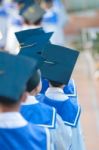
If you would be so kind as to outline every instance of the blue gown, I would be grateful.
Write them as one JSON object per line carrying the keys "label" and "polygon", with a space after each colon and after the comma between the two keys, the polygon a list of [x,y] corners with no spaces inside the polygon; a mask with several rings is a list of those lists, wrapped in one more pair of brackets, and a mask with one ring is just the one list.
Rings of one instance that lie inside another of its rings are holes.
{"label": "blue gown", "polygon": [[70,80],[67,86],[64,87],[64,92],[68,97],[69,99],[65,101],[66,100],[62,101],[58,101],[52,100],[45,96],[45,92],[49,86],[48,83],[48,81],[44,79],[43,82],[43,87],[41,93],[44,93],[42,94],[37,95],[37,99],[41,102],[43,102],[49,104],[50,106],[54,106],[60,115],[63,117],[65,124],[70,125],[72,128],[73,137],[72,140],[72,150],[85,150],[85,146],[83,138],[82,131],[80,124],[80,119],[79,121],[80,115],[81,110],[79,105],[78,102],[77,90],[73,79]]}
{"label": "blue gown", "polygon": [[62,118],[65,124],[69,125],[73,127],[76,127],[79,119],[80,113],[80,109],[81,111],[79,104],[78,106],[77,92],[76,87],[74,83],[74,81],[72,78],[69,82],[68,85],[65,86],[63,90],[64,90],[64,93],[70,98],[67,100],[61,101],[53,100],[49,98],[44,95],[45,93],[45,92],[49,86],[48,80],[44,79],[42,79],[42,84],[43,84],[41,92],[42,94],[37,95],[36,97],[40,102],[44,102],[44,103],[53,107],[57,110],[57,112]]}
{"label": "blue gown", "polygon": [[50,107],[42,103],[35,103],[37,104],[22,105],[21,104],[21,108],[20,111],[24,118],[28,121],[34,124],[41,125],[39,126],[44,126],[50,128],[55,128],[56,126],[56,112],[55,108]]}
{"label": "blue gown", "polygon": [[80,116],[80,112],[81,112],[80,106],[75,105],[77,104],[72,103],[72,99],[71,102],[68,98],[68,100],[60,101],[62,100],[58,101],[60,100],[57,101],[49,98],[45,96],[43,100],[44,103],[53,107],[57,110],[57,112],[62,118],[65,124],[70,126],[72,127],[76,127]]}
{"label": "blue gown", "polygon": [[17,128],[0,128],[0,149],[5,150],[47,150],[47,136],[45,131],[44,128],[31,125],[32,124],[27,124],[26,126]]}

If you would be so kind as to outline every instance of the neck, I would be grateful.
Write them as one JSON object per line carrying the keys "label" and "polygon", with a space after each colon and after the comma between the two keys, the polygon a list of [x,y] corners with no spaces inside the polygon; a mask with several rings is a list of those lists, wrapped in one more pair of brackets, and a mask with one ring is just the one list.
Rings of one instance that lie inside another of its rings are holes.
{"label": "neck", "polygon": [[0,112],[4,113],[5,112],[19,112],[19,106],[17,105],[6,105],[0,104]]}

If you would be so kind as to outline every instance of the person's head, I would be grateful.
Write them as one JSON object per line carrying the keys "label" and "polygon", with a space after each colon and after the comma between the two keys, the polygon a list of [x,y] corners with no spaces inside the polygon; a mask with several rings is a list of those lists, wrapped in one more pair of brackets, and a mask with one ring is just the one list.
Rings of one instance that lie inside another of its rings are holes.
{"label": "person's head", "polygon": [[21,103],[26,101],[26,93],[24,92],[17,101],[13,99],[8,97],[0,96],[0,112],[10,112],[15,111],[13,112],[18,111],[19,111],[19,110]]}
{"label": "person's head", "polygon": [[44,0],[41,5],[43,9],[47,10],[48,9],[52,8],[53,4],[53,0]]}
{"label": "person's head", "polygon": [[28,25],[41,26],[42,18],[42,17],[33,22],[32,22],[29,20],[23,17],[24,21],[24,24]]}
{"label": "person's head", "polygon": [[24,7],[20,7],[20,14],[23,18],[24,19],[24,23],[28,25],[37,25],[35,26],[41,25],[41,23],[43,16],[45,13],[44,9],[41,8],[40,5],[36,2],[33,3],[33,2],[29,3],[24,3]]}
{"label": "person's head", "polygon": [[37,70],[34,74],[29,80],[27,84],[27,88],[26,91],[30,93],[30,94],[35,96],[36,95],[41,91],[42,86],[41,79],[41,75],[40,70]]}
{"label": "person's head", "polygon": [[27,83],[31,76],[35,71],[35,70],[37,67],[37,61],[35,59],[31,59],[26,57],[20,56],[15,56],[7,53],[1,52],[0,53],[0,112],[7,112],[18,111],[20,106],[20,103],[26,100],[26,87]]}
{"label": "person's head", "polygon": [[65,85],[62,83],[50,80],[49,81],[49,86],[51,87],[60,88],[64,88]]}

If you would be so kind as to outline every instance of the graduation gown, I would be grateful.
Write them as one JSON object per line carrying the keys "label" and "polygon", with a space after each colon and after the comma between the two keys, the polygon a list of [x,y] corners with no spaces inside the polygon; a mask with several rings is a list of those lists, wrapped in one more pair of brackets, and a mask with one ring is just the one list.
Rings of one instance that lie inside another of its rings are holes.
{"label": "graduation gown", "polygon": [[73,103],[68,99],[69,100],[60,101],[62,100],[58,101],[50,99],[46,96],[45,97],[43,100],[44,103],[53,107],[56,107],[54,108],[58,111],[57,112],[62,118],[65,124],[71,126],[72,127],[76,127],[79,119],[81,110],[80,111],[80,106],[78,106]]}
{"label": "graduation gown", "polygon": [[28,99],[27,102],[27,103],[22,104],[20,110],[21,113],[26,120],[34,124],[47,127],[50,128],[55,128],[56,126],[56,112],[55,108],[51,107],[50,107],[47,105],[42,103],[36,102],[38,101],[34,102],[33,101],[33,100],[35,100],[33,96],[29,96],[29,97],[32,101],[32,102],[33,103],[28,103]]}
{"label": "graduation gown", "polygon": [[[9,118],[8,122],[4,120],[4,121],[1,120],[3,120],[3,116],[0,115],[0,119],[2,122],[3,125],[3,122],[4,122],[4,125],[0,126],[0,146],[2,150],[27,150],[25,149],[30,150],[47,150],[48,148],[49,143],[47,145],[47,142],[49,142],[47,132],[47,130],[46,129],[42,127],[34,126],[33,124],[27,123],[24,124],[24,121],[21,116],[21,120],[20,117],[15,115],[15,113],[13,114],[12,112],[13,118],[12,120],[11,115],[7,115],[9,116]],[[18,122],[18,120],[19,121],[19,125]],[[19,119],[17,120],[16,120],[15,119]],[[17,126],[16,124],[17,121]],[[16,121],[14,122],[14,120]],[[23,125],[22,123],[23,121]]]}

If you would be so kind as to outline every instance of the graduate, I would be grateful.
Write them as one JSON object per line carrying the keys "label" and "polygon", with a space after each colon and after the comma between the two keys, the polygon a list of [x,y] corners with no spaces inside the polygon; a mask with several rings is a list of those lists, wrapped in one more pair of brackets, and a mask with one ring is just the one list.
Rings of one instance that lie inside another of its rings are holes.
{"label": "graduate", "polygon": [[19,13],[22,17],[24,21],[23,28],[27,29],[28,28],[36,28],[41,26],[41,21],[42,23],[43,16],[45,13],[44,9],[41,8],[37,1],[29,0],[28,1],[26,0],[25,1],[23,0],[21,1],[17,1],[18,3],[19,9]]}
{"label": "graduate", "polygon": [[[49,86],[51,86],[53,90],[52,91],[53,94],[54,87],[57,92],[57,88],[60,87],[62,90],[64,86],[64,85],[68,84],[70,78],[79,54],[79,52],[78,51],[63,47],[55,45],[48,43],[44,49],[42,56],[43,57],[45,58],[44,64],[41,66],[41,70],[42,76],[48,80],[49,80]],[[77,119],[75,123],[75,114],[76,115],[78,115],[79,107],[76,108],[76,104],[75,106],[75,111],[73,112],[74,114],[74,121],[72,117],[71,123],[66,121],[65,119],[66,115],[64,113],[62,114],[64,119],[63,118],[64,122],[68,122],[65,124],[71,124],[71,126],[76,126],[77,121],[78,119],[76,118]],[[68,96],[63,92],[64,95],[62,99],[65,100],[65,98],[68,99]],[[46,90],[45,97],[48,97],[49,94],[47,94],[50,87]],[[59,93],[55,92],[57,97]],[[55,96],[56,95],[51,94],[54,98]],[[50,101],[50,103],[53,103],[53,101]],[[64,105],[63,106],[65,109]],[[70,100],[69,102],[71,102]],[[73,106],[72,104],[71,106]],[[57,107],[56,109],[58,109]],[[44,101],[45,103],[45,100]]]}
{"label": "graduate", "polygon": [[[36,100],[35,96],[40,92],[41,88],[41,77],[40,72],[38,69],[36,73],[35,71],[35,75],[29,80],[27,87],[27,98],[25,103],[23,103],[20,110],[25,119],[32,123],[37,125],[44,126],[48,127],[52,136],[52,142],[54,146],[57,150],[69,150],[71,146],[71,138],[72,134],[71,132],[71,128],[67,126],[65,126],[62,120],[58,114],[56,114],[56,110],[42,103],[40,103]],[[46,38],[44,42],[43,34],[40,35],[36,40],[36,45],[30,47],[31,43],[34,43],[35,38],[33,36],[26,41],[23,39],[23,41],[22,40],[22,36],[21,38],[19,33],[19,37],[17,34],[17,36],[19,40],[25,44],[25,48],[21,48],[19,55],[27,56],[28,57],[33,58],[35,57],[39,62],[39,69],[43,65],[44,59],[42,56],[43,50],[46,43]],[[40,54],[37,52],[40,51]],[[43,39],[43,43],[42,41],[41,39]],[[56,137],[59,136],[59,138]],[[36,31],[35,29],[34,31]]]}
{"label": "graduate", "polygon": [[36,95],[40,92],[42,84],[41,83],[41,75],[40,70],[37,70],[34,75],[30,78],[27,84],[27,95],[26,102],[22,103],[20,111],[21,113],[26,119],[27,120],[32,123],[35,124],[42,126],[45,126],[49,128],[56,128],[56,112],[55,108],[53,108],[45,104],[41,103],[40,103],[36,100],[35,95]]}
{"label": "graduate", "polygon": [[31,76],[35,71],[37,67],[37,61],[32,59],[31,61],[30,59],[20,56],[15,56],[2,52],[0,52],[0,143],[1,149],[6,150],[12,150],[10,149],[17,150],[26,150],[24,149],[33,150],[50,150],[50,146],[51,142],[49,131],[47,128],[41,127],[36,126],[27,122],[22,116],[19,112],[21,102],[25,100],[26,96],[25,92],[27,83]]}
{"label": "graduate", "polygon": [[[50,130],[51,137],[53,145],[54,145],[54,149],[61,150],[69,150],[71,146],[71,131],[70,127],[64,125],[63,121],[62,120],[56,112],[55,108],[49,106],[43,103],[38,102],[36,98],[35,97],[40,91],[41,87],[41,83],[40,78],[41,80],[40,70],[37,70],[33,76],[29,81],[27,85],[27,95],[26,102],[22,103],[20,111],[24,118],[28,121],[34,124],[41,126],[48,127]],[[58,139],[57,137],[58,135]]]}
{"label": "graduate", "polygon": [[42,21],[42,25],[44,29],[44,31],[49,32],[53,31],[54,33],[50,41],[51,41],[51,43],[63,46],[65,45],[65,41],[64,28],[69,21],[68,21],[69,19],[67,18],[69,18],[67,14],[66,13],[66,7],[65,10],[62,4],[63,3],[58,0],[43,0],[42,5],[43,8],[45,9],[46,13],[45,13]]}
{"label": "graduate", "polygon": [[25,0],[16,0],[18,4],[19,8],[19,11],[20,15],[23,19],[23,23],[21,27],[16,26],[12,26],[9,30],[8,34],[7,39],[6,49],[11,53],[14,54],[18,54],[20,50],[19,44],[16,38],[14,33],[17,32],[24,30],[37,28],[41,27],[41,24],[42,18],[45,12],[38,4],[38,3],[32,1],[34,0],[27,0],[29,1]]}
{"label": "graduate", "polygon": [[[43,78],[47,79],[49,82],[49,87],[45,93],[45,95],[40,95],[36,98],[39,100],[48,105],[56,108],[57,112],[62,118],[65,124],[66,125],[70,126],[72,129],[73,136],[72,143],[72,149],[75,150],[82,150],[83,148],[83,141],[80,128],[79,127],[80,108],[79,103],[78,105],[77,100],[76,93],[74,93],[74,97],[69,95],[68,96],[64,93],[63,89],[66,84],[67,86],[70,79],[70,78],[79,54],[80,53],[76,51],[71,49],[55,45],[49,43],[45,48],[45,52],[44,50],[43,53],[42,58],[43,56],[45,58],[45,62],[41,68],[41,71]],[[68,89],[67,87],[67,92],[69,93]],[[74,89],[73,89],[74,91],[76,90]]]}

